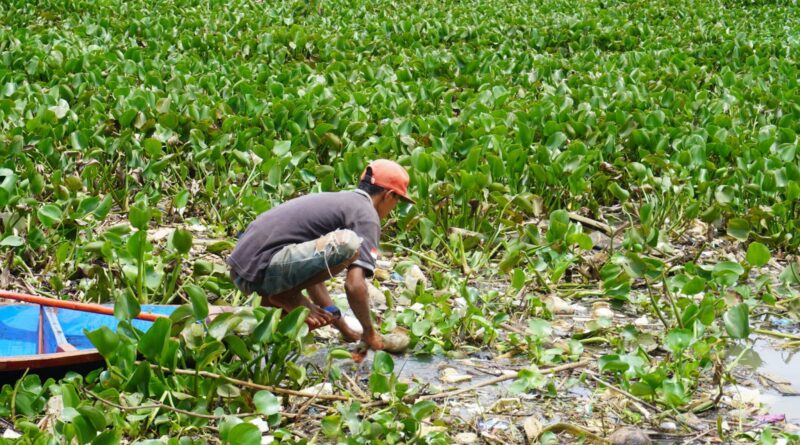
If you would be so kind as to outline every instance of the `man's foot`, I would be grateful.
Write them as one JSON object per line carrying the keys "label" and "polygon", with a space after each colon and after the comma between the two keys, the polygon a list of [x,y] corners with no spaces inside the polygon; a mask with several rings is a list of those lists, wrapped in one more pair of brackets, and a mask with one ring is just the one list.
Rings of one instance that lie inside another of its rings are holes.
{"label": "man's foot", "polygon": [[377,350],[383,350],[385,346],[384,345],[383,338],[381,334],[374,330],[366,332],[361,336],[361,340],[365,342],[369,347],[370,349]]}
{"label": "man's foot", "polygon": [[312,330],[328,325],[334,322],[335,318],[332,314],[313,304],[301,294],[291,296],[286,294],[262,297],[262,303],[270,306],[279,308],[288,313],[300,306],[303,306],[309,309],[309,313],[305,322],[309,325],[309,329]]}
{"label": "man's foot", "polygon": [[359,332],[351,328],[347,323],[344,318],[341,318],[335,322],[334,321],[334,326],[339,330],[342,335],[345,342],[350,343],[355,342],[361,340],[362,336]]}

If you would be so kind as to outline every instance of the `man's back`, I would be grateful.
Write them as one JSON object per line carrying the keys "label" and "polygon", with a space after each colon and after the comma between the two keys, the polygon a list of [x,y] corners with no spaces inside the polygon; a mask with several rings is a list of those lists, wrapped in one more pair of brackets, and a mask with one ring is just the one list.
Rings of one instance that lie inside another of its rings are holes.
{"label": "man's back", "polygon": [[286,202],[260,215],[247,229],[238,242],[228,261],[235,273],[247,281],[256,282],[275,254],[286,245],[301,243],[318,238],[337,229],[351,229],[363,239],[358,260],[354,264],[365,268],[370,276],[374,270],[375,260],[372,253],[377,251],[377,245],[380,235],[380,221],[368,194],[358,191],[329,192],[306,195]]}

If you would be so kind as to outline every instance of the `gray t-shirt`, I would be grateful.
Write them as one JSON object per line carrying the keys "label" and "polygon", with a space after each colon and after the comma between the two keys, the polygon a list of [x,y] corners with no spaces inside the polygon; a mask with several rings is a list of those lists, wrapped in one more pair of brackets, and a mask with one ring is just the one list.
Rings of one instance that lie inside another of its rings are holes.
{"label": "gray t-shirt", "polygon": [[328,192],[305,195],[288,201],[261,214],[249,226],[241,237],[228,259],[228,263],[237,275],[250,282],[259,282],[263,279],[262,275],[274,255],[281,249],[287,245],[311,241],[338,229],[350,229],[363,239],[358,258],[353,264],[365,269],[367,276],[372,276],[374,272],[380,235],[380,220],[368,194],[360,190],[352,191]]}

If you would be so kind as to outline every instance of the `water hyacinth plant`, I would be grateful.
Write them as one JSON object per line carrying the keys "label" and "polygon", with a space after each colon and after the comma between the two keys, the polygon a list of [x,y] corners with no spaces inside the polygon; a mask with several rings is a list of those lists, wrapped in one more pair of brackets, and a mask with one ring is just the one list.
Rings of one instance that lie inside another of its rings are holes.
{"label": "water hyacinth plant", "polygon": [[[394,158],[409,170],[417,205],[399,208],[384,229],[383,252],[393,269],[376,281],[387,302],[378,314],[382,331],[407,330],[413,355],[452,360],[483,357],[506,370],[483,369],[499,383],[513,374],[514,395],[543,403],[590,384],[592,393],[622,391],[635,398],[608,418],[658,428],[663,419],[678,424],[682,435],[767,443],[797,440],[787,428],[764,429],[762,422],[726,420],[731,385],[741,383],[738,364],[765,334],[797,347],[796,325],[800,206],[798,57],[800,17],[793,1],[697,0],[374,1],[354,0],[276,1],[9,0],[0,4],[0,287],[63,299],[112,305],[121,327],[86,332],[106,363],[101,370],[54,380],[26,374],[0,391],[0,417],[28,443],[215,442],[254,444],[269,440],[290,443],[449,443],[460,433],[503,442],[519,440],[511,428],[479,427],[487,422],[457,422],[447,399],[423,398],[448,392],[432,383],[408,381],[401,358],[378,352],[361,368],[350,368],[350,353],[306,331],[303,310],[283,316],[235,290],[224,262],[237,237],[258,214],[299,194],[352,188],[368,159]],[[176,312],[143,332],[129,322],[149,303],[178,305]],[[569,413],[589,412],[575,436],[608,432],[594,397]],[[559,440],[559,428],[528,428],[527,442]],[[586,362],[573,375],[551,381],[547,368]],[[409,290],[401,283],[413,265],[426,277]],[[242,310],[215,315],[214,306],[233,306]],[[321,364],[311,358],[326,347]]]}

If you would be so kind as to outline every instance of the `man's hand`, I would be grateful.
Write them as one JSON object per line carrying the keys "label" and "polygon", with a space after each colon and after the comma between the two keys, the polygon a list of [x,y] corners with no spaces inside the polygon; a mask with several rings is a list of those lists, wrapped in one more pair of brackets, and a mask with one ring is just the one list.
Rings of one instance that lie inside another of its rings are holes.
{"label": "man's hand", "polygon": [[368,345],[370,349],[377,350],[381,350],[385,348],[383,337],[381,334],[374,330],[373,330],[368,333],[365,332],[362,336],[362,341]]}
{"label": "man's hand", "polygon": [[363,329],[362,340],[372,349],[378,350],[384,348],[382,337],[373,327],[370,315],[368,293],[364,268],[357,266],[351,266],[348,270],[345,283],[345,289],[350,306]]}

